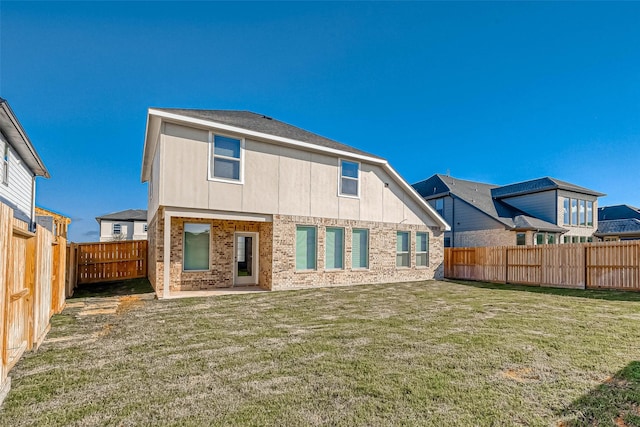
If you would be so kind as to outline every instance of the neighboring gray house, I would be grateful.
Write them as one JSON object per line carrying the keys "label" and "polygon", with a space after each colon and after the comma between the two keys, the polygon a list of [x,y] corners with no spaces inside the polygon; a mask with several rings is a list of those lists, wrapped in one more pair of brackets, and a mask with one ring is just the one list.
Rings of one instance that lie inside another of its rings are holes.
{"label": "neighboring gray house", "polygon": [[640,209],[629,205],[617,205],[613,206],[603,207],[598,209],[598,227],[597,231],[594,235],[600,239],[606,241],[640,240]]}
{"label": "neighboring gray house", "polygon": [[43,177],[47,178],[51,177],[26,133],[5,99],[0,98],[0,202],[9,205],[14,211],[14,217],[29,224],[29,228],[33,230],[35,226],[35,205],[36,177]]}
{"label": "neighboring gray house", "polygon": [[592,241],[597,227],[597,219],[594,214],[601,193],[548,177],[502,186],[458,179],[450,176],[437,174],[412,186],[438,211],[451,226],[451,230],[445,233],[445,246],[460,247],[573,243]]}
{"label": "neighboring gray house", "polygon": [[158,296],[167,298],[174,292],[248,285],[255,285],[271,290],[425,280],[441,277],[443,270],[442,236],[448,225],[384,159],[260,114],[242,111],[170,109],[153,108],[148,111],[141,180],[149,183],[149,278]]}
{"label": "neighboring gray house", "polygon": [[97,217],[96,219],[100,226],[100,242],[127,240],[147,240],[147,211],[138,209],[130,209],[124,211],[116,212]]}

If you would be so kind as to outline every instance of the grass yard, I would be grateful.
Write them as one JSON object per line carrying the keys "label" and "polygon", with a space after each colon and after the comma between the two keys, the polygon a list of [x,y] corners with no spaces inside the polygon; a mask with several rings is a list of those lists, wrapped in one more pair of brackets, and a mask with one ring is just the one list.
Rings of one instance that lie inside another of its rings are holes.
{"label": "grass yard", "polygon": [[53,318],[51,331],[38,353],[27,354],[12,371],[12,389],[0,413],[0,424],[8,426],[35,425],[419,425],[448,426],[523,425],[562,426],[640,426],[640,294],[549,289],[463,283],[425,282],[417,283],[338,288],[158,301],[148,294],[73,298],[63,313]]}

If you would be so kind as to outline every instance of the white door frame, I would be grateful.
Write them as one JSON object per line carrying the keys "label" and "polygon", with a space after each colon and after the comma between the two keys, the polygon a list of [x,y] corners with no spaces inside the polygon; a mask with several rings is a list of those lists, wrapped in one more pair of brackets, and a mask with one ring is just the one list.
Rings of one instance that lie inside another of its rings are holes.
{"label": "white door frame", "polygon": [[[259,277],[259,233],[255,232],[235,232],[233,240],[233,262],[232,266],[233,270],[233,285],[258,285]],[[237,236],[248,237],[252,237],[252,276],[237,276]]]}

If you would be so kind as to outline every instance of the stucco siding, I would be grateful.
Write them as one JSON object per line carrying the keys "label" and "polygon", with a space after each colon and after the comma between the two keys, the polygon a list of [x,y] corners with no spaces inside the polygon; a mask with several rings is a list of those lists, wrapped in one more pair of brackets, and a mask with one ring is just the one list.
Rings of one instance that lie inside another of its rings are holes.
{"label": "stucco siding", "polygon": [[[8,159],[9,169],[9,173],[8,184],[2,184],[0,181],[0,200],[14,209],[14,216],[24,221],[30,222],[32,218],[33,188],[32,190],[33,174],[11,146]],[[3,136],[0,133],[0,155],[4,155],[4,148],[7,143]]]}
{"label": "stucco siding", "polygon": [[151,179],[148,185],[148,192],[149,196],[148,205],[148,217],[153,218],[158,209],[159,203],[160,185],[160,151],[161,150],[157,149],[153,159],[153,162],[151,168]]}
{"label": "stucco siding", "polygon": [[529,215],[557,225],[557,201],[556,190],[550,190],[536,193],[502,199],[504,202],[516,208],[521,210]]}
{"label": "stucco siding", "polygon": [[164,126],[164,133],[161,137],[160,193],[159,204],[164,206],[250,213],[321,217],[349,220],[378,221],[433,226],[438,225],[409,194],[397,184],[380,165],[360,163],[360,195],[356,198],[339,196],[340,162],[339,157],[248,139],[244,140],[243,169],[242,180],[238,183],[229,183],[208,179],[209,153],[209,135],[207,130],[192,129],[169,123]]}

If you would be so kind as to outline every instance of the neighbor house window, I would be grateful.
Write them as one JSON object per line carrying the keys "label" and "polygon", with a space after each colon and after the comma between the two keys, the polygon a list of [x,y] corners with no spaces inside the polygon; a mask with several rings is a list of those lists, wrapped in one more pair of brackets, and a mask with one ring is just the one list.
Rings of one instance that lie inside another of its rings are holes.
{"label": "neighbor house window", "polygon": [[428,233],[420,232],[416,232],[416,266],[424,267],[428,266],[428,248],[429,238]]}
{"label": "neighbor house window", "polygon": [[536,233],[535,236],[535,241],[537,245],[541,245],[545,244],[545,234],[543,233]]}
{"label": "neighbor house window", "polygon": [[326,240],[325,247],[326,245],[325,262],[325,269],[343,269],[344,265],[344,228],[326,228]]}
{"label": "neighbor house window", "polygon": [[444,240],[444,247],[451,247],[451,238],[449,237],[445,237]]}
{"label": "neighbor house window", "polygon": [[410,267],[410,236],[409,232],[397,232],[397,252],[396,263],[397,267]]}
{"label": "neighbor house window", "polygon": [[209,174],[211,178],[214,178],[233,181],[241,181],[242,171],[242,140],[225,136],[211,134],[211,140],[212,146],[211,151],[210,170]]}
{"label": "neighbor house window", "polygon": [[352,269],[367,269],[369,266],[369,231],[366,229],[352,229]]}
{"label": "neighbor house window", "polygon": [[555,244],[556,242],[556,238],[555,234],[553,234],[549,233],[548,235],[547,233],[547,244]]}
{"label": "neighbor house window", "polygon": [[340,185],[340,194],[350,196],[359,196],[359,163],[341,160]]}
{"label": "neighbor house window", "polygon": [[585,200],[579,200],[579,225],[584,226],[586,225],[586,217]]}
{"label": "neighbor house window", "polygon": [[570,225],[570,199],[568,198],[564,198],[563,203],[563,224],[566,225]]}
{"label": "neighbor house window", "polygon": [[565,244],[570,244],[571,242],[571,236],[564,236],[563,239]]}
{"label": "neighbor house window", "polygon": [[316,227],[310,226],[297,226],[296,231],[296,270],[316,270]]}
{"label": "neighbor house window", "polygon": [[209,270],[210,248],[210,224],[194,223],[184,223],[184,234],[183,238],[184,244],[183,269],[186,271],[196,271]]}
{"label": "neighbor house window", "polygon": [[114,235],[118,235],[122,233],[122,231],[121,224],[113,224],[112,228],[112,232]]}
{"label": "neighbor house window", "polygon": [[435,208],[437,212],[440,216],[443,216],[444,214],[444,198],[439,198],[435,200]]}
{"label": "neighbor house window", "polygon": [[572,243],[579,243],[579,238],[580,240],[579,236],[572,236]]}
{"label": "neighbor house window", "polygon": [[6,142],[5,144],[4,142],[3,155],[1,163],[2,168],[1,175],[1,179],[3,184],[8,185],[9,177],[9,146]]}
{"label": "neighbor house window", "polygon": [[516,245],[526,245],[526,234],[524,233],[517,233],[516,236]]}
{"label": "neighbor house window", "polygon": [[586,211],[587,221],[586,225],[589,226],[593,226],[593,202],[591,201],[587,201],[586,204]]}

